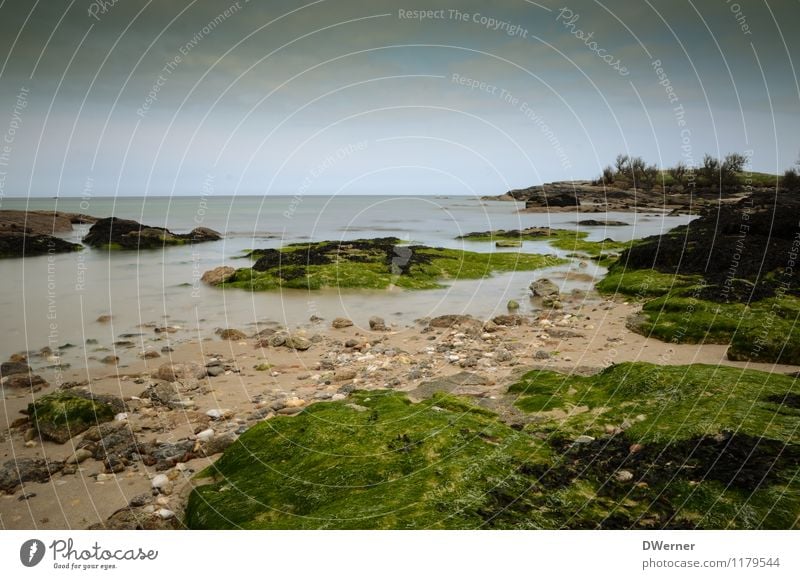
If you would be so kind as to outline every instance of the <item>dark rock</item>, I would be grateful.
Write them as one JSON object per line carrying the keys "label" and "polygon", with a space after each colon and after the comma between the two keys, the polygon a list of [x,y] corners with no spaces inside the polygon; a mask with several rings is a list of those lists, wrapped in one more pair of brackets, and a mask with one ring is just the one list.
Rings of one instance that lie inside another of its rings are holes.
{"label": "dark rock", "polygon": [[97,220],[82,241],[93,247],[134,250],[153,249],[171,245],[178,245],[218,240],[222,238],[218,233],[206,228],[198,228],[187,234],[175,234],[164,228],[146,226],[132,220],[127,220],[113,217]]}
{"label": "dark rock", "polygon": [[49,383],[39,375],[26,373],[19,373],[2,378],[2,385],[4,388],[15,389],[30,389],[34,391],[38,391],[45,387],[49,387]]}
{"label": "dark rock", "polygon": [[247,338],[247,335],[243,332],[237,329],[226,328],[228,329],[221,329],[216,332],[222,340],[227,340],[231,341],[238,340],[243,340]]}
{"label": "dark rock", "polygon": [[4,377],[9,376],[14,374],[27,373],[31,371],[30,367],[27,363],[23,362],[14,362],[11,361],[0,364],[0,377]]}
{"label": "dark rock", "polygon": [[18,232],[4,232],[0,231],[0,258],[28,257],[53,253],[66,253],[76,251],[83,249],[81,245],[72,243],[60,238],[48,235],[34,235]]}
{"label": "dark rock", "polygon": [[388,329],[383,318],[376,316],[374,316],[369,319],[369,325],[371,330],[376,331],[387,331]]}
{"label": "dark rock", "polygon": [[32,482],[45,483],[49,481],[51,476],[61,471],[63,467],[63,463],[59,461],[48,461],[44,459],[15,459],[4,463],[0,470],[0,490],[11,495],[22,485],[27,482]]}

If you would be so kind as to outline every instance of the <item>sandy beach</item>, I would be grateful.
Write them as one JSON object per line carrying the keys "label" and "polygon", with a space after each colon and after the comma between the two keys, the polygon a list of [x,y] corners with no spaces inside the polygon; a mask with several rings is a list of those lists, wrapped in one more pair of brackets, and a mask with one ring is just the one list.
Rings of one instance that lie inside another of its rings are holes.
{"label": "sandy beach", "polygon": [[[389,327],[384,331],[371,331],[368,320],[353,320],[354,325],[336,329],[324,318],[292,330],[313,343],[307,350],[268,346],[263,338],[278,328],[270,324],[260,337],[232,332],[234,339],[197,338],[180,331],[148,337],[145,350],[160,355],[142,360],[138,346],[118,350],[119,364],[69,368],[61,378],[66,386],[122,398],[126,411],[111,423],[131,432],[138,444],[158,445],[185,442],[199,450],[210,439],[221,441],[214,454],[194,453],[189,461],[155,464],[146,458],[111,473],[103,462],[90,457],[42,482],[28,482],[0,498],[0,528],[84,528],[103,524],[117,511],[133,504],[142,517],[151,514],[168,527],[177,526],[192,476],[218,458],[220,451],[251,425],[278,415],[291,415],[316,402],[345,398],[351,389],[394,389],[408,393],[446,391],[471,397],[475,402],[500,413],[513,413],[513,398],[504,392],[513,378],[530,369],[544,368],[566,373],[592,374],[613,363],[636,361],[678,365],[697,364],[727,365],[784,373],[798,370],[792,366],[730,362],[725,355],[727,346],[667,344],[626,330],[625,320],[639,309],[638,304],[607,300],[595,294],[564,300],[564,310],[537,309],[528,315],[500,316],[493,322],[464,318],[448,328],[429,326],[430,319],[405,327]],[[62,445],[33,436],[23,413],[33,395],[6,390],[0,420],[0,463],[32,458],[70,462],[83,437],[79,435]],[[157,378],[161,367],[188,364],[220,367],[213,377],[176,379],[172,384],[180,395],[180,403],[169,407],[146,398],[148,387],[170,383]],[[52,370],[38,371],[47,381],[56,379]],[[154,490],[153,484],[166,476],[170,483]],[[39,397],[53,390],[52,384],[34,395]],[[159,353],[168,340],[174,351]]]}

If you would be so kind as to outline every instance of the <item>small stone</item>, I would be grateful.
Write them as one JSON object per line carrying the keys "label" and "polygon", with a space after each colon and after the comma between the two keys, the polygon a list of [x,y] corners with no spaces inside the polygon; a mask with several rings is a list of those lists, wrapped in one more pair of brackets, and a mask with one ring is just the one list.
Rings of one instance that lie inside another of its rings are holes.
{"label": "small stone", "polygon": [[514,311],[519,309],[520,308],[520,304],[515,300],[510,300],[507,304],[507,309],[510,311]]}
{"label": "small stone", "polygon": [[617,472],[616,471],[615,476],[616,480],[620,482],[627,482],[631,481],[634,477],[633,473],[627,470],[621,470]]}
{"label": "small stone", "polygon": [[197,440],[204,441],[210,440],[214,435],[214,430],[212,429],[207,429],[202,431],[197,434],[196,435]]}
{"label": "small stone", "polygon": [[175,513],[169,509],[163,508],[157,511],[158,516],[165,520],[168,519],[175,517]]}
{"label": "small stone", "polygon": [[340,317],[336,317],[332,322],[332,327],[336,329],[340,329],[353,326],[353,322],[346,318]]}
{"label": "small stone", "polygon": [[158,474],[151,480],[151,484],[153,488],[157,489],[161,489],[167,486],[171,482],[168,476],[164,474]]}
{"label": "small stone", "polygon": [[228,409],[211,409],[206,412],[207,416],[213,420],[220,420],[232,417],[234,413]]}
{"label": "small stone", "polygon": [[108,355],[104,357],[99,361],[102,363],[110,365],[116,365],[119,361],[119,357],[118,357],[114,355]]}
{"label": "small stone", "polygon": [[221,329],[216,332],[222,340],[234,341],[232,340],[243,340],[247,338],[246,334],[240,330],[236,329],[226,328],[228,329]]}
{"label": "small stone", "polygon": [[111,321],[112,320],[112,316],[107,314],[106,315],[102,315],[97,318],[95,322],[102,323],[107,323]]}
{"label": "small stone", "polygon": [[374,316],[369,319],[369,325],[371,330],[376,331],[385,331],[388,329],[383,318],[376,316]]}
{"label": "small stone", "polygon": [[591,443],[595,441],[595,438],[591,436],[586,435],[582,435],[577,437],[574,441],[577,444],[587,444]]}
{"label": "small stone", "polygon": [[356,369],[346,368],[342,368],[334,372],[334,381],[339,382],[343,382],[355,379],[357,375]]}

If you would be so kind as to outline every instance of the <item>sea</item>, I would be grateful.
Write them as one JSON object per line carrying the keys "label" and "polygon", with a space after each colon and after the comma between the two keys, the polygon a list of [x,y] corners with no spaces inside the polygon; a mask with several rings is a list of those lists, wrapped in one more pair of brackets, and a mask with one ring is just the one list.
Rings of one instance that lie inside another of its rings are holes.
{"label": "sea", "polygon": [[[652,212],[626,213],[523,213],[519,203],[457,196],[222,196],[202,195],[174,197],[4,198],[2,209],[58,210],[102,217],[115,216],[184,233],[202,225],[224,234],[222,241],[138,252],[106,251],[87,248],[80,252],[15,259],[0,259],[0,357],[49,347],[61,353],[62,361],[93,364],[121,340],[133,341],[140,349],[159,345],[154,325],[180,326],[181,331],[167,337],[171,340],[207,338],[218,328],[236,328],[248,332],[269,322],[292,329],[311,328],[312,315],[329,320],[339,316],[352,319],[358,327],[367,327],[370,316],[379,316],[401,329],[424,317],[465,312],[484,319],[505,312],[509,300],[518,300],[523,314],[535,310],[528,288],[532,280],[545,276],[562,285],[563,291],[590,289],[593,282],[582,272],[596,279],[606,272],[592,261],[572,259],[569,264],[544,270],[497,274],[484,279],[453,281],[441,289],[416,291],[400,290],[284,290],[254,293],[245,290],[208,287],[199,281],[204,272],[218,266],[246,267],[252,262],[243,255],[250,249],[279,247],[292,242],[369,238],[394,236],[411,243],[481,252],[518,251],[565,256],[571,252],[553,248],[546,241],[524,242],[521,249],[498,249],[493,243],[457,240],[457,236],[476,231],[544,226],[587,231],[590,240],[612,239],[622,241],[654,235],[689,222],[693,217]],[[580,219],[625,221],[626,226],[578,226]],[[58,235],[78,244],[90,226],[75,225],[72,232]],[[103,314],[112,316],[109,323],[96,322]]]}

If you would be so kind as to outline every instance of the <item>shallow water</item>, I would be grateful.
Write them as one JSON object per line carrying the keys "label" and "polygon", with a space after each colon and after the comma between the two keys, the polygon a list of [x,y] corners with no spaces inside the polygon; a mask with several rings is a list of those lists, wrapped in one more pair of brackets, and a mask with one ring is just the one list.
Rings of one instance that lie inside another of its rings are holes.
{"label": "shallow water", "polygon": [[[591,287],[590,281],[567,281],[562,278],[568,270],[602,276],[603,270],[592,263],[580,268],[577,262],[549,270],[504,274],[481,280],[457,281],[440,290],[416,291],[316,291],[290,290],[262,293],[216,289],[199,284],[201,273],[219,265],[246,266],[250,261],[239,257],[248,248],[280,246],[283,242],[332,240],[393,236],[416,243],[478,251],[520,251],[495,248],[493,243],[460,241],[455,238],[468,232],[536,226],[575,228],[578,219],[617,220],[631,224],[623,227],[584,227],[592,241],[607,238],[622,241],[654,235],[691,220],[690,216],[620,213],[578,215],[574,213],[519,214],[517,204],[460,197],[226,197],[47,199],[4,199],[3,209],[57,209],[101,216],[115,215],[183,233],[201,224],[226,234],[224,241],[135,253],[88,250],[72,254],[0,260],[0,307],[4,330],[0,336],[0,356],[4,359],[13,352],[73,344],[77,346],[64,351],[64,361],[82,362],[99,347],[110,347],[123,334],[144,334],[128,339],[145,346],[155,335],[152,328],[139,325],[167,323],[184,327],[171,339],[206,335],[219,326],[246,329],[257,321],[273,320],[289,327],[306,325],[312,314],[328,319],[338,316],[350,317],[359,325],[364,325],[375,314],[404,325],[418,318],[446,313],[468,313],[481,317],[504,311],[508,299],[519,300],[523,313],[533,309],[527,288],[533,278],[546,276],[562,281],[565,289]],[[522,252],[565,255],[545,242],[524,242]],[[79,226],[63,237],[78,242],[89,226]],[[95,322],[102,313],[114,316],[109,325]],[[97,344],[82,348],[87,339],[97,340]]]}

